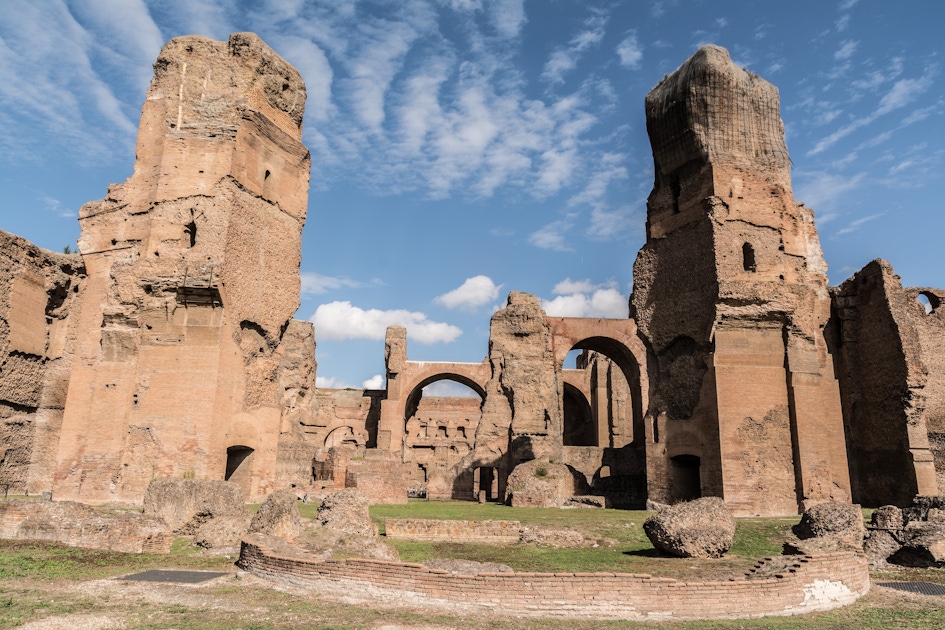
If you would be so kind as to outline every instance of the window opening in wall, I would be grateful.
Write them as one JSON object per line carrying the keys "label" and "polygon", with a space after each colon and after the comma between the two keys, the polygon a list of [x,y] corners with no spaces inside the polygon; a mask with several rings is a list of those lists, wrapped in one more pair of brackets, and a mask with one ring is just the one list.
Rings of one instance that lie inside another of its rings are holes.
{"label": "window opening in wall", "polygon": [[498,477],[496,474],[496,469],[492,467],[478,467],[475,472],[474,477],[475,484],[474,495],[482,501],[491,501],[497,499],[497,483]]}
{"label": "window opening in wall", "polygon": [[437,437],[440,438],[447,438],[447,430],[446,426],[438,426],[437,433]]}
{"label": "window opening in wall", "polygon": [[941,301],[936,295],[928,292],[920,292],[917,297],[917,301],[922,305],[927,315],[935,312],[940,305]]}
{"label": "window opening in wall", "polygon": [[752,244],[745,242],[742,247],[743,259],[743,266],[745,271],[752,272],[756,271],[755,253]]}
{"label": "window opening in wall", "polygon": [[184,226],[184,230],[185,236],[189,237],[189,247],[192,248],[195,246],[196,242],[197,227],[195,221],[192,221]]}
{"label": "window opening in wall", "polygon": [[249,496],[251,488],[251,473],[252,457],[254,449],[241,445],[227,447],[227,456],[224,480],[236,483],[242,490],[245,496]]}
{"label": "window opening in wall", "polygon": [[680,191],[680,184],[678,178],[675,177],[670,180],[670,188],[672,193],[673,203],[673,213],[677,215],[680,211],[679,203]]}
{"label": "window opening in wall", "polygon": [[463,438],[461,439],[466,439],[466,432],[465,427],[459,426],[458,428],[457,426],[458,437]]}

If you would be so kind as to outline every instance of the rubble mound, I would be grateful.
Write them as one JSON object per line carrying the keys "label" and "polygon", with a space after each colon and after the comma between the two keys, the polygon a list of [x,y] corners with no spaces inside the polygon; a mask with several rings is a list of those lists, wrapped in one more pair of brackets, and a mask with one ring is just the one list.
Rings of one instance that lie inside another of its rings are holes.
{"label": "rubble mound", "polygon": [[909,522],[901,533],[902,546],[899,550],[889,556],[889,561],[899,565],[923,568],[945,568],[945,521],[939,520]]}
{"label": "rubble mound", "polygon": [[298,536],[301,530],[301,520],[298,509],[296,493],[293,489],[283,489],[270,495],[254,515],[248,529],[249,533],[261,532],[267,534],[282,537],[290,540]]}
{"label": "rubble mound", "polygon": [[803,515],[800,522],[791,529],[799,539],[804,540],[815,538],[831,537],[850,545],[862,548],[865,531],[862,512],[860,505],[835,502],[827,502],[810,507]]}
{"label": "rubble mound", "polygon": [[212,519],[224,516],[243,517],[250,514],[248,510],[240,487],[230,482],[217,480],[155,478],[148,486],[144,500],[144,514],[161,518],[176,535],[194,535],[203,524]]}
{"label": "rubble mound", "polygon": [[871,517],[871,526],[884,529],[901,530],[904,526],[904,518],[903,511],[898,507],[891,505],[887,505],[879,508],[875,509]]}
{"label": "rubble mound", "polygon": [[424,562],[423,565],[430,569],[447,571],[452,574],[467,575],[478,575],[481,573],[510,573],[515,571],[510,567],[503,564],[488,562],[480,562],[468,560],[456,559],[435,558]]}
{"label": "rubble mound", "polygon": [[583,494],[586,489],[578,482],[568,466],[541,460],[533,460],[519,464],[512,472],[507,483],[510,495],[509,504],[514,507],[563,507],[573,496]]}
{"label": "rubble mound", "polygon": [[174,538],[163,521],[152,516],[144,515],[136,511],[118,510],[103,512],[84,504],[70,501],[52,501],[29,499],[10,499],[0,502],[0,538],[41,540],[60,543],[70,546],[130,553],[168,553]]}
{"label": "rubble mound", "polygon": [[648,518],[644,523],[644,531],[654,547],[663,552],[678,557],[718,558],[728,551],[734,542],[735,521],[722,499],[717,497],[705,497],[695,500],[666,507]]}
{"label": "rubble mound", "polygon": [[242,536],[247,532],[252,516],[247,512],[246,514],[220,516],[207,521],[201,524],[194,533],[194,545],[219,552],[229,552],[238,550]]}
{"label": "rubble mound", "polygon": [[361,491],[354,488],[347,488],[331,494],[326,497],[319,508],[314,521],[322,527],[345,533],[372,538],[377,536],[377,527],[371,520],[368,509],[370,505],[370,499]]}

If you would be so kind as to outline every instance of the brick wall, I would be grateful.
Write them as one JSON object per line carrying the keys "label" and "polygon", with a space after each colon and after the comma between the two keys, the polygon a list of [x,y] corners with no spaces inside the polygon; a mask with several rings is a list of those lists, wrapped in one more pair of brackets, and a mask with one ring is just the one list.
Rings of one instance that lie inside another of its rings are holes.
{"label": "brick wall", "polygon": [[485,520],[480,521],[423,519],[386,519],[386,537],[425,540],[450,540],[466,542],[480,541],[495,542],[518,542],[521,525],[518,521]]}
{"label": "brick wall", "polygon": [[828,610],[850,604],[870,589],[867,563],[863,557],[850,552],[797,556],[797,562],[772,578],[721,582],[684,582],[642,574],[599,573],[481,573],[475,576],[455,575],[418,564],[364,559],[319,561],[281,556],[269,550],[263,537],[251,534],[243,539],[239,566],[260,576],[303,587],[316,588],[321,592],[352,595],[368,600],[380,600],[399,605],[435,607],[461,614],[489,611],[522,616],[600,618],[648,620],[718,618],[748,618],[775,615],[781,616]]}

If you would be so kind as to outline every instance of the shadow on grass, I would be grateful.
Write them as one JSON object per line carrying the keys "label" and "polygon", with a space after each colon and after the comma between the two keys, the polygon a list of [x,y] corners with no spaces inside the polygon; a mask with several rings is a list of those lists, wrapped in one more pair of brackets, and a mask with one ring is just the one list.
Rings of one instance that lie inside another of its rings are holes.
{"label": "shadow on grass", "polygon": [[654,548],[649,548],[647,549],[640,549],[621,552],[623,553],[623,555],[640,557],[657,558],[671,558],[672,556],[665,554]]}

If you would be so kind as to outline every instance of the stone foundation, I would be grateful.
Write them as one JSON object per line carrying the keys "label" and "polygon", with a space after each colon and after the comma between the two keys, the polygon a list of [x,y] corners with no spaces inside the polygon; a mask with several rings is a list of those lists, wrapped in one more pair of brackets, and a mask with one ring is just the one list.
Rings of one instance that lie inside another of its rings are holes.
{"label": "stone foundation", "polygon": [[684,582],[642,574],[600,573],[481,573],[477,576],[455,575],[446,571],[429,569],[420,564],[360,559],[320,561],[279,555],[267,547],[260,538],[250,535],[243,539],[239,565],[258,576],[331,595],[403,605],[438,609],[455,614],[481,614],[485,612],[514,616],[644,620],[728,619],[794,615],[834,609],[854,602],[871,588],[866,559],[849,551],[798,557],[797,562],[772,578],[721,582]]}

